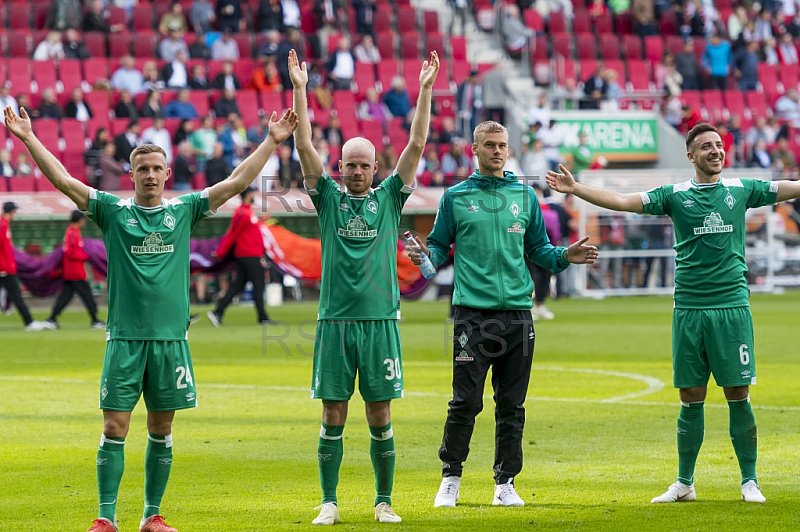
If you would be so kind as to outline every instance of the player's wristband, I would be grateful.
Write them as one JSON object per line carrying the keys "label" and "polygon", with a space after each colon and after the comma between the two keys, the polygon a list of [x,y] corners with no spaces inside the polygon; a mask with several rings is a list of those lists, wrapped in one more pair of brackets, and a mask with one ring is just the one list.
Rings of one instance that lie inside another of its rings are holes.
{"label": "player's wristband", "polygon": [[568,248],[564,247],[562,250],[561,255],[561,259],[565,264],[569,265],[571,263],[568,259]]}

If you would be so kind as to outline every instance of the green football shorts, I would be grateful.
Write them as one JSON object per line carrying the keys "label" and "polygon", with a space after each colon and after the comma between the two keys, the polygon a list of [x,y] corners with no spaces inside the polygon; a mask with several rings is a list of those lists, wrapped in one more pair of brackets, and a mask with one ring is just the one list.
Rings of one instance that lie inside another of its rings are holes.
{"label": "green football shorts", "polygon": [[403,396],[403,386],[400,337],[397,320],[319,320],[317,326],[314,350],[312,390],[311,397],[331,401],[348,401],[354,393],[355,379],[358,372],[359,390],[363,399],[368,402],[386,401]]}
{"label": "green football shorts", "polygon": [[673,379],[675,388],[689,388],[706,386],[712,372],[718,387],[730,387],[756,385],[756,375],[754,357],[752,316],[749,307],[732,308],[695,310],[691,309],[674,309],[672,332],[673,360]]}
{"label": "green football shorts", "polygon": [[111,340],[107,342],[101,381],[100,400],[100,408],[105,410],[122,411],[132,411],[143,393],[147,411],[169,411],[197,407],[197,399],[193,376],[193,370],[188,341],[124,340]]}

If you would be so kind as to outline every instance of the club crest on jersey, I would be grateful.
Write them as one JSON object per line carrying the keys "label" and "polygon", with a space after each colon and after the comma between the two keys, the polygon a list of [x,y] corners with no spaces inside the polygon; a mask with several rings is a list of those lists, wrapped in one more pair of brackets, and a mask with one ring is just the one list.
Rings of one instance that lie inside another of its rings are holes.
{"label": "club crest on jersey", "polygon": [[377,204],[374,200],[369,200],[367,204],[367,210],[373,213],[377,213]]}
{"label": "club crest on jersey", "polygon": [[348,221],[347,228],[338,228],[338,234],[343,237],[362,239],[369,239],[377,237],[377,229],[369,229],[368,225],[362,216],[355,216]]}
{"label": "club crest on jersey", "polygon": [[174,217],[168,213],[166,213],[163,220],[163,223],[168,229],[173,230],[175,226],[176,221]]}
{"label": "club crest on jersey", "polygon": [[524,231],[520,223],[518,222],[514,222],[512,226],[508,228],[508,232],[511,233],[524,233]]}
{"label": "club crest on jersey", "polygon": [[160,233],[153,232],[145,237],[141,246],[131,246],[131,254],[155,254],[172,253],[175,247],[171,244],[164,244],[163,238]]}
{"label": "club crest on jersey", "polygon": [[694,234],[698,235],[720,233],[728,233],[733,232],[733,225],[724,225],[721,215],[715,212],[713,212],[705,217],[703,227],[694,227]]}
{"label": "club crest on jersey", "polygon": [[511,212],[514,216],[516,219],[519,215],[521,210],[518,204],[517,204],[515,200],[510,206],[510,210]]}
{"label": "club crest on jersey", "polygon": [[725,198],[724,197],[724,201],[731,210],[734,206],[736,202],[735,198],[728,192]]}

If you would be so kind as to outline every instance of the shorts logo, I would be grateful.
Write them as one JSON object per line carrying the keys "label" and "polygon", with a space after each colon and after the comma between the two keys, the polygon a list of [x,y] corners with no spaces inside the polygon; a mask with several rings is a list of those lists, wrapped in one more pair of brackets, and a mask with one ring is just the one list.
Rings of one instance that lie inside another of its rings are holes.
{"label": "shorts logo", "polygon": [[402,383],[398,383],[400,382],[396,383],[395,382],[394,387],[395,391],[399,391],[402,387]]}
{"label": "shorts logo", "polygon": [[165,245],[162,237],[160,233],[153,232],[144,238],[142,246],[131,246],[131,254],[155,254],[172,253],[175,247],[171,244]]}
{"label": "shorts logo", "polygon": [[373,213],[377,213],[377,204],[374,200],[369,200],[367,204],[367,210]]}
{"label": "shorts logo", "polygon": [[741,374],[743,379],[749,379],[751,376],[751,374],[750,370],[745,370],[741,372]]}
{"label": "shorts logo", "polygon": [[104,384],[101,390],[101,398],[104,399],[105,399],[109,392],[105,384]]}
{"label": "shorts logo", "polygon": [[166,227],[171,230],[173,230],[175,226],[176,221],[174,217],[168,213],[164,216],[163,222]]}
{"label": "shorts logo", "polygon": [[694,234],[697,235],[721,233],[733,233],[733,225],[724,225],[721,215],[715,212],[713,212],[704,218],[704,227],[694,227]]}
{"label": "shorts logo", "polygon": [[508,230],[509,233],[524,233],[524,231],[520,223],[518,222],[514,222],[513,224]]}
{"label": "shorts logo", "polygon": [[531,327],[531,330],[529,332],[529,340],[533,340],[535,336],[533,329]]}
{"label": "shorts logo", "polygon": [[517,204],[515,200],[511,205],[510,208],[511,213],[513,214],[516,219],[520,213],[521,210],[518,204]]}
{"label": "shorts logo", "polygon": [[195,393],[191,392],[186,395],[187,402],[188,401],[193,401],[195,398]]}
{"label": "shorts logo", "polygon": [[460,351],[459,355],[455,357],[455,361],[460,362],[464,362],[473,361],[474,357],[468,355],[467,351],[463,350],[461,351]]}
{"label": "shorts logo", "polygon": [[347,228],[338,228],[338,235],[346,237],[360,239],[371,239],[377,237],[377,230],[375,229],[370,230],[367,223],[362,216],[355,216],[348,221]]}
{"label": "shorts logo", "polygon": [[734,206],[736,202],[735,198],[728,192],[725,198],[724,197],[724,201],[731,210]]}

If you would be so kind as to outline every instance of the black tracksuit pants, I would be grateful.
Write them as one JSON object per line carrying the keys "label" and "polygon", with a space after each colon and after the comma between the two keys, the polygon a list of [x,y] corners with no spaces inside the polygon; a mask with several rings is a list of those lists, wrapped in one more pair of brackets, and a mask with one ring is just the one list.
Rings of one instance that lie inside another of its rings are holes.
{"label": "black tracksuit pants", "polygon": [[18,310],[23,320],[25,325],[30,324],[33,320],[28,308],[23,299],[22,296],[17,275],[5,275],[0,277],[0,287],[5,289],[8,295],[8,299]]}
{"label": "black tracksuit pants", "polygon": [[454,316],[453,398],[450,402],[439,457],[443,463],[443,476],[461,476],[464,462],[467,458],[476,415],[482,411],[484,385],[490,366],[492,370],[492,382],[495,404],[495,444],[494,477],[497,484],[505,483],[520,472],[523,464],[522,441],[525,418],[524,405],[533,361],[534,335],[532,316],[529,310],[498,311],[456,306]]}
{"label": "black tracksuit pants", "polygon": [[218,316],[222,316],[226,308],[231,302],[233,298],[243,290],[248,280],[253,283],[253,299],[258,315],[259,323],[269,319],[264,307],[265,269],[261,262],[262,257],[236,257],[237,269],[236,276],[225,295],[218,303],[215,312]]}
{"label": "black tracksuit pants", "polygon": [[92,323],[99,321],[97,317],[97,306],[91,291],[89,283],[85,280],[76,280],[74,281],[64,281],[62,290],[58,296],[51,313],[50,320],[55,321],[60,314],[67,306],[76,292],[80,297],[91,317]]}

